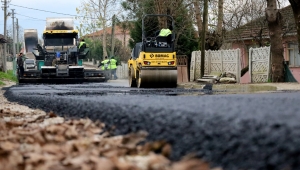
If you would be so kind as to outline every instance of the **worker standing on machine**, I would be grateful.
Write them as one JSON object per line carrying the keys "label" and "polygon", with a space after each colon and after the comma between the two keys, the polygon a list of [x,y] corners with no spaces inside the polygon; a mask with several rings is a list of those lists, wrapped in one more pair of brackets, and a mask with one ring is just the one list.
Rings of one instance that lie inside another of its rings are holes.
{"label": "worker standing on machine", "polygon": [[172,42],[172,35],[173,27],[171,24],[168,29],[164,29],[164,28],[160,31],[158,36],[161,37],[165,37],[168,39],[166,40],[168,45],[169,48]]}
{"label": "worker standing on machine", "polygon": [[83,51],[84,51],[85,47],[86,49],[86,44],[84,40],[85,39],[81,39],[81,40],[78,47],[79,51],[79,53]]}
{"label": "worker standing on machine", "polygon": [[114,80],[118,79],[117,75],[116,74],[117,65],[117,61],[114,57],[113,55],[110,60],[109,70],[110,69],[111,70],[111,74],[114,76]]}
{"label": "worker standing on machine", "polygon": [[173,27],[171,26],[168,27],[170,28],[164,29],[164,28],[160,30],[158,37],[159,36],[166,37],[171,34],[172,34]]}
{"label": "worker standing on machine", "polygon": [[[78,45],[78,55],[83,52],[85,48],[87,48],[86,44],[84,39],[81,39],[80,43]],[[75,54],[71,55],[71,59],[75,66],[76,65],[78,64],[77,58],[77,55],[73,55]]]}

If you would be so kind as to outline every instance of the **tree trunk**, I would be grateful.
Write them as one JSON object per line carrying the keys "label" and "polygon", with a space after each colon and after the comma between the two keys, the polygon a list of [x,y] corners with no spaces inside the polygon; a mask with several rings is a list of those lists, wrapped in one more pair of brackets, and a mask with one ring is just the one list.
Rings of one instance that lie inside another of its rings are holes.
{"label": "tree trunk", "polygon": [[297,30],[297,34],[298,44],[299,54],[300,52],[300,1],[298,0],[289,0],[290,3],[293,10],[294,17]]}
{"label": "tree trunk", "polygon": [[202,22],[201,15],[201,11],[199,3],[199,0],[193,0],[194,7],[196,20],[196,23],[198,31],[198,48],[201,49],[201,41],[200,37],[202,36],[200,36],[202,32]]}
{"label": "tree trunk", "polygon": [[[106,19],[107,5],[107,1],[105,1],[104,5],[100,4],[103,3],[99,0],[98,4],[99,6],[98,5],[99,9],[100,19],[103,25],[102,43],[104,44],[102,44],[103,50],[103,60],[105,60],[105,56],[108,56],[107,51],[107,34],[106,30],[107,26],[106,24],[107,20]],[[103,9],[103,16],[101,12],[102,12],[100,6],[104,6],[102,7]]]}
{"label": "tree trunk", "polygon": [[219,0],[218,3],[218,19],[217,28],[217,32],[220,36],[222,34],[222,30],[223,18],[224,14],[223,13],[223,8],[224,0]]}
{"label": "tree trunk", "polygon": [[102,43],[103,49],[103,61],[105,58],[105,56],[108,56],[107,51],[107,43],[106,45],[107,41],[106,38],[107,40],[106,26],[106,22],[105,20],[104,22],[105,18],[103,21],[104,21],[103,23],[103,32],[102,39],[103,45]]}
{"label": "tree trunk", "polygon": [[271,76],[272,82],[283,82],[284,80],[284,64],[283,66],[284,60],[283,52],[282,35],[282,24],[281,20],[282,18],[277,7],[276,0],[267,0],[266,16],[268,23],[269,32],[271,43]]}
{"label": "tree trunk", "polygon": [[111,40],[111,57],[114,56],[114,50],[115,46],[114,48],[115,44],[115,34],[114,36],[115,32],[115,15],[113,15],[112,21],[112,25]]}
{"label": "tree trunk", "polygon": [[[155,9],[156,13],[159,14],[168,14],[168,8],[170,8],[171,0],[165,0],[163,1],[157,0],[154,1]],[[158,20],[160,29],[164,28],[168,28],[167,18],[165,17],[158,17]]]}
{"label": "tree trunk", "polygon": [[122,46],[126,47],[126,30],[124,33],[124,39],[123,42],[124,40],[124,45]]}
{"label": "tree trunk", "polygon": [[208,22],[208,0],[204,0],[203,21],[202,37],[200,38],[202,38],[201,47],[201,64],[200,77],[203,78],[205,70],[205,43],[206,35],[205,37],[207,29],[207,27],[206,26]]}
{"label": "tree trunk", "polygon": [[195,12],[196,22],[198,30],[198,36],[200,37],[202,31],[202,27],[201,12],[199,2],[199,0],[194,0],[194,3],[193,1]]}

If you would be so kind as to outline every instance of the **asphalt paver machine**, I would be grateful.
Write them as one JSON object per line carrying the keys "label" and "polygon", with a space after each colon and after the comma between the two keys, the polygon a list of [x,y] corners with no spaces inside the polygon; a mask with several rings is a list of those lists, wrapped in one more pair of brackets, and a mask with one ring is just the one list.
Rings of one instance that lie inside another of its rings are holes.
{"label": "asphalt paver machine", "polygon": [[43,45],[36,44],[32,51],[33,54],[36,61],[36,69],[25,70],[23,77],[19,76],[19,83],[40,83],[67,84],[72,83],[95,82],[106,82],[109,78],[108,74],[105,71],[94,68],[87,69],[83,65],[83,61],[86,57],[89,52],[89,48],[79,49],[78,46],[79,41],[78,36],[78,30],[73,29],[73,22],[72,18],[47,18],[46,23],[47,23],[46,28],[43,33]]}

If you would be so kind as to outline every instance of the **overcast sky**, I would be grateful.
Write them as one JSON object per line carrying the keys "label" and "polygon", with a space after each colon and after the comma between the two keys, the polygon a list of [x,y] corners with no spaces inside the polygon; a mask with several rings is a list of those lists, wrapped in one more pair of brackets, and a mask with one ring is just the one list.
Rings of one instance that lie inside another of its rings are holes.
{"label": "overcast sky", "polygon": [[[12,0],[9,4],[8,12],[11,12],[11,9],[15,9],[15,13],[16,13],[15,17],[18,18],[19,25],[24,29],[37,29],[39,37],[40,37],[45,27],[46,23],[45,19],[48,17],[73,17],[78,14],[76,14],[76,7],[79,7],[81,3],[81,0],[52,0],[48,1],[44,0]],[[2,9],[0,12],[0,33],[3,34],[4,26],[4,12]],[[7,28],[10,28],[12,25],[12,17],[10,16],[7,21]],[[57,13],[70,14],[69,15],[56,14]],[[75,21],[75,26],[79,23]],[[33,9],[27,9],[31,7]],[[38,11],[43,9],[44,11]],[[43,12],[45,11],[49,11],[51,12]]]}

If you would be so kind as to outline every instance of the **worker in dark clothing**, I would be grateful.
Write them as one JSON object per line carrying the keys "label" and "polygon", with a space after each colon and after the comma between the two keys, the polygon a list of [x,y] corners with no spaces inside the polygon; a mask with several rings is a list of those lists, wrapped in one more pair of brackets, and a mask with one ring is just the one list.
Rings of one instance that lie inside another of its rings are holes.
{"label": "worker in dark clothing", "polygon": [[17,58],[17,60],[18,72],[20,77],[23,77],[24,73],[24,64],[23,55],[24,54],[20,53]]}

